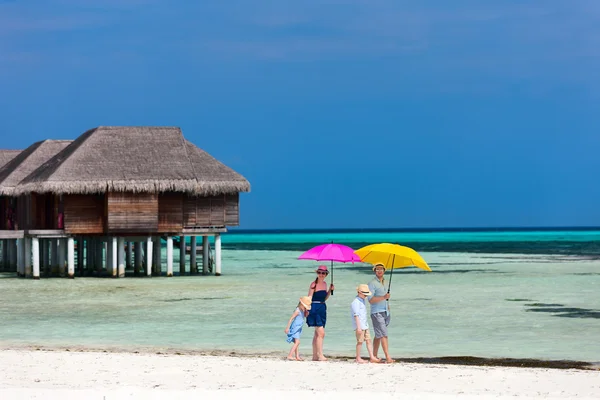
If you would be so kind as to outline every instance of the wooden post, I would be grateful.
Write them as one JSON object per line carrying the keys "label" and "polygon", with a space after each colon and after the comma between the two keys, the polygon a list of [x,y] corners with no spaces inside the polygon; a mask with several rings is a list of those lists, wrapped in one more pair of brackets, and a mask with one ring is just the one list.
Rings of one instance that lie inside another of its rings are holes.
{"label": "wooden post", "polygon": [[167,251],[166,255],[167,259],[167,277],[172,277],[173,275],[173,237],[168,235],[167,240]]}
{"label": "wooden post", "polygon": [[25,276],[28,277],[32,276],[32,267],[31,246],[31,238],[25,238],[24,240],[24,244],[25,260],[24,258],[25,266]]}
{"label": "wooden post", "polygon": [[54,274],[58,273],[58,267],[59,263],[58,256],[59,239],[51,239],[50,242],[51,252],[50,257],[51,255],[51,266],[50,270],[52,274]]}
{"label": "wooden post", "polygon": [[132,267],[132,258],[133,248],[133,244],[131,241],[127,241],[126,244],[127,248],[125,264],[125,268],[127,269],[131,269]]}
{"label": "wooden post", "polygon": [[154,259],[153,263],[154,271],[154,275],[159,276],[161,276],[162,270],[161,249],[161,245],[160,236],[155,236],[154,239],[153,251]]}
{"label": "wooden post", "polygon": [[49,250],[50,246],[49,245],[49,240],[47,239],[41,239],[42,255],[42,260],[41,262],[43,266],[45,275],[49,276],[51,275]]}
{"label": "wooden post", "polygon": [[185,264],[186,258],[185,249],[186,251],[185,237],[184,235],[180,235],[180,244],[179,248],[180,260],[180,276],[184,276],[185,274]]}
{"label": "wooden post", "polygon": [[142,253],[142,242],[137,242],[136,240],[135,244],[134,255],[134,274],[135,276],[139,275],[140,272],[142,267],[143,262]]}
{"label": "wooden post", "polygon": [[86,271],[86,275],[91,272],[94,265],[93,258],[93,240],[91,237],[87,237],[86,242],[85,240],[86,252],[85,256],[86,260],[86,264],[85,266]]}
{"label": "wooden post", "polygon": [[196,235],[191,237],[190,258],[190,275],[198,274],[197,273],[197,264],[196,260],[197,244],[197,239]]}
{"label": "wooden post", "polygon": [[[67,260],[68,265],[67,270],[68,278],[73,279],[74,279],[75,273],[75,267],[74,242],[74,238],[70,237],[67,240]],[[64,239],[63,242],[64,244]]]}
{"label": "wooden post", "polygon": [[33,275],[33,279],[40,279],[40,251],[39,240],[37,237],[33,237],[32,240],[32,253]]}
{"label": "wooden post", "polygon": [[152,236],[149,236],[146,241],[146,275],[148,276],[152,276],[152,271],[153,251],[153,247]]}
{"label": "wooden post", "polygon": [[[118,250],[117,251],[118,277],[125,277],[125,242],[123,237],[119,237],[117,241],[117,246]],[[130,254],[129,250],[127,254]]]}
{"label": "wooden post", "polygon": [[17,239],[13,239],[12,241],[11,239],[11,258],[10,256],[11,271],[13,268],[16,272],[18,269],[18,254],[17,243]]}
{"label": "wooden post", "polygon": [[220,234],[216,234],[215,237],[215,275],[220,277],[221,273],[221,238]]}
{"label": "wooden post", "polygon": [[113,277],[117,277],[118,271],[118,241],[117,237],[112,237],[109,242],[110,252],[111,275]]}
{"label": "wooden post", "polygon": [[95,251],[94,253],[96,270],[98,275],[102,274],[103,268],[103,260],[104,244],[102,240],[100,239],[96,239],[95,242]]}
{"label": "wooden post", "polygon": [[8,262],[8,248],[7,244],[8,240],[7,239],[3,239],[2,242],[2,264],[3,270],[7,270]]}
{"label": "wooden post", "polygon": [[66,241],[63,239],[57,239],[57,249],[58,253],[57,255],[58,261],[57,263],[59,276],[64,277],[65,275],[65,257],[67,252],[66,245],[65,247]]}
{"label": "wooden post", "polygon": [[210,252],[209,241],[209,237],[207,236],[203,236],[203,260],[202,264],[203,268],[203,275],[208,275],[209,273],[209,258]]}
{"label": "wooden post", "polygon": [[77,268],[79,275],[79,276],[83,276],[84,272],[84,248],[85,250],[84,238],[80,235],[77,240]]}
{"label": "wooden post", "polygon": [[23,253],[23,248],[22,239],[18,239],[16,240],[17,244],[17,276],[20,277],[24,276],[24,265],[23,258],[24,260]]}

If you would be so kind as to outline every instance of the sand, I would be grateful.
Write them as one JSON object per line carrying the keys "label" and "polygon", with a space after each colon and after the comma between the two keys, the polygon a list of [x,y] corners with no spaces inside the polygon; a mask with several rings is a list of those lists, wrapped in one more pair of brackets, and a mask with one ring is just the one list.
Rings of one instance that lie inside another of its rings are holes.
{"label": "sand", "polygon": [[283,357],[190,355],[84,351],[11,349],[0,351],[0,399],[97,399],[102,400],[125,399],[252,399],[358,399],[372,398],[381,399],[401,398],[406,399],[509,399],[593,399],[600,399],[600,371],[558,369],[440,365],[397,363],[392,365],[374,364],[359,365],[347,360],[320,362],[305,361],[301,362],[284,361]]}

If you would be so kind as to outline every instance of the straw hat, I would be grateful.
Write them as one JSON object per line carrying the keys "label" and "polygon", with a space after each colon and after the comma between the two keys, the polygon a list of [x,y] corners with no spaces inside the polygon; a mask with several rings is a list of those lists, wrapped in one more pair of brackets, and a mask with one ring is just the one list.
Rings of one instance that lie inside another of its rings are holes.
{"label": "straw hat", "polygon": [[374,263],[372,270],[375,271],[377,267],[383,267],[385,271],[386,269],[386,268],[384,264],[380,263],[376,263],[375,265]]}
{"label": "straw hat", "polygon": [[357,292],[361,293],[367,296],[371,296],[372,294],[367,284],[360,284],[357,288]]}
{"label": "straw hat", "polygon": [[308,310],[312,309],[311,308],[312,298],[308,296],[302,296],[304,297],[300,297],[299,302]]}
{"label": "straw hat", "polygon": [[321,271],[325,271],[323,272],[329,273],[327,266],[323,265],[321,265],[314,271],[316,272]]}

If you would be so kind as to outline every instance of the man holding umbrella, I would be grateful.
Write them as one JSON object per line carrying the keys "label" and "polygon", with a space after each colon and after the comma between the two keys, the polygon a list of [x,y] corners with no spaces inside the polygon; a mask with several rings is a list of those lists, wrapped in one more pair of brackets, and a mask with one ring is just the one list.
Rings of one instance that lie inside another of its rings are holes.
{"label": "man holding umbrella", "polygon": [[373,267],[373,271],[375,272],[375,276],[372,281],[368,284],[369,288],[372,293],[368,298],[371,305],[371,318],[375,337],[373,343],[373,354],[376,359],[380,344],[383,350],[387,364],[395,362],[390,356],[388,350],[388,332],[387,328],[389,324],[391,316],[390,316],[388,299],[390,298],[390,294],[386,290],[384,286],[384,282],[385,266],[381,263],[376,263]]}

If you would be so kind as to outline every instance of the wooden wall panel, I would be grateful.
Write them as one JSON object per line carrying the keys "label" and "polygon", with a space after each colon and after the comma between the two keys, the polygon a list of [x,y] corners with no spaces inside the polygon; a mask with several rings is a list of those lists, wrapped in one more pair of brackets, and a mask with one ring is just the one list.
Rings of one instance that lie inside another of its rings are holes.
{"label": "wooden wall panel", "polygon": [[232,195],[227,195],[225,199],[225,226],[239,226],[239,194],[237,193]]}
{"label": "wooden wall panel", "polygon": [[167,233],[170,232],[178,232],[183,228],[184,210],[183,206],[184,202],[184,197],[182,193],[161,193],[158,198],[159,215],[158,218],[158,231]]}
{"label": "wooden wall panel", "polygon": [[64,220],[65,232],[72,234],[101,234],[105,232],[104,225],[104,202],[105,204],[104,195],[66,195],[63,197],[64,211]]}
{"label": "wooden wall panel", "polygon": [[210,226],[225,226],[225,199],[224,195],[220,195],[222,196],[217,196],[211,197],[210,202]]}
{"label": "wooden wall panel", "polygon": [[211,197],[196,197],[196,227],[207,227],[211,226]]}
{"label": "wooden wall panel", "polygon": [[232,195],[224,195],[205,197],[195,197],[187,195],[184,196],[184,211],[183,226],[189,228],[203,228],[214,227],[235,226],[239,225],[239,194]]}
{"label": "wooden wall panel", "polygon": [[158,229],[158,195],[149,193],[120,193],[108,193],[107,198],[107,228],[109,233],[126,232],[156,232]]}
{"label": "wooden wall panel", "polygon": [[192,227],[196,226],[196,197],[191,196],[187,195],[184,195],[183,202],[183,227]]}

